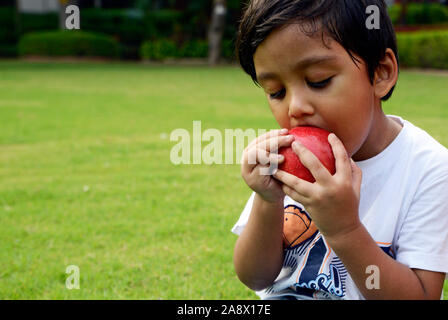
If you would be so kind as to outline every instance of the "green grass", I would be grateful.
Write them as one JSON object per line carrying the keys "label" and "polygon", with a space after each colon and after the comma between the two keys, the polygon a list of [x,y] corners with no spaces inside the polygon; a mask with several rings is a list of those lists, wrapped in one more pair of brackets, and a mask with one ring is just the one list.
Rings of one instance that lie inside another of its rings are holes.
{"label": "green grass", "polygon": [[[127,64],[64,64],[0,62],[0,265],[0,299],[251,299],[257,297],[238,281],[233,269],[232,254],[236,237],[230,231],[251,192],[240,177],[239,165],[173,165],[168,158],[174,143],[169,140],[170,133],[177,128],[185,128],[191,132],[193,120],[202,120],[202,130],[209,128],[260,128],[269,129],[277,127],[263,95],[238,68],[174,67]],[[448,146],[448,99],[446,94],[448,76],[402,72],[394,97],[385,107],[387,113],[398,114],[424,128],[444,145]],[[81,290],[67,290],[65,268],[72,264],[80,267]]]}

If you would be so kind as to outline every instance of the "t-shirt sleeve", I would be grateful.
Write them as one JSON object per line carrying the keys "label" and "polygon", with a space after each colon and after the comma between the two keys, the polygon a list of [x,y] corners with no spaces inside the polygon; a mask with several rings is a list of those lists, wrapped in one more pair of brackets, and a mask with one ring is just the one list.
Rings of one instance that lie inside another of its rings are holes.
{"label": "t-shirt sleeve", "polygon": [[239,235],[241,234],[248,221],[252,208],[255,195],[255,192],[253,192],[250,197],[245,206],[241,214],[239,219],[236,223],[231,230],[234,234]]}
{"label": "t-shirt sleeve", "polygon": [[422,184],[412,202],[397,238],[396,243],[396,259],[411,268],[423,269],[438,272],[448,273],[448,171],[441,175],[439,170],[439,174],[433,173],[429,175],[422,180]]}

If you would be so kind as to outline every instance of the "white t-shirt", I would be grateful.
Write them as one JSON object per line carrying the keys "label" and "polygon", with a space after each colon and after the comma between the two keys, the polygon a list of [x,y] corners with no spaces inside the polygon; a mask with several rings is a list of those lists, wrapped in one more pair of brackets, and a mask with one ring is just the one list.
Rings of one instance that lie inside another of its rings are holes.
{"label": "white t-shirt", "polygon": [[[389,116],[403,125],[401,131],[390,145],[379,154],[367,160],[356,162],[363,172],[359,213],[361,221],[375,241],[387,254],[408,267],[448,273],[448,150],[423,130],[397,116]],[[316,228],[301,204],[286,196],[284,200],[285,214],[284,226],[285,254],[283,268],[273,285],[257,293],[262,299],[294,297],[300,299],[364,299],[342,263]],[[255,193],[249,199],[239,219],[231,231],[237,235],[241,234],[249,218]],[[366,278],[373,271],[369,269]]]}

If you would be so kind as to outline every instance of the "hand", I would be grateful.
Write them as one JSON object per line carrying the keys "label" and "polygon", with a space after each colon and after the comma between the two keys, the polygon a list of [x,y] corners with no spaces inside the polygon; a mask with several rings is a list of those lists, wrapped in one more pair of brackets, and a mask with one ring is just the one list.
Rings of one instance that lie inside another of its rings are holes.
{"label": "hand", "polygon": [[358,212],[362,174],[361,170],[348,155],[342,143],[334,134],[329,134],[328,140],[332,148],[336,162],[336,172],[333,176],[322,164],[313,153],[300,143],[296,142],[292,143],[292,148],[297,155],[304,166],[309,169],[316,181],[313,183],[300,179],[282,170],[278,170],[273,176],[283,183],[282,188],[283,192],[290,197],[303,205],[322,234],[328,238],[346,234],[360,226],[360,222]]}
{"label": "hand", "polygon": [[273,167],[276,169],[280,163],[284,162],[284,157],[276,153],[280,147],[286,147],[290,145],[294,139],[293,136],[287,136],[288,129],[281,130],[273,130],[266,133],[253,140],[243,152],[241,168],[241,175],[249,187],[260,195],[262,199],[268,202],[277,202],[282,201],[285,195],[281,188],[281,184],[272,177],[272,173],[268,170]]}

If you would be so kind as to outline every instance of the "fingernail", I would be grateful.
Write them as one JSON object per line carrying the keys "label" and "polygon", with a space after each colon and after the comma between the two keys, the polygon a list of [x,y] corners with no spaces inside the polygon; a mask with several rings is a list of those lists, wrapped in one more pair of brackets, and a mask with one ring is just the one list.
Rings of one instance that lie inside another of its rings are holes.
{"label": "fingernail", "polygon": [[278,160],[283,160],[284,158],[284,156],[282,155],[278,155]]}
{"label": "fingernail", "polygon": [[297,141],[295,141],[292,143],[292,147],[295,148],[299,148],[301,145],[301,143]]}
{"label": "fingernail", "polygon": [[282,129],[281,129],[280,133],[283,134],[284,134],[288,133],[288,129],[284,128]]}

